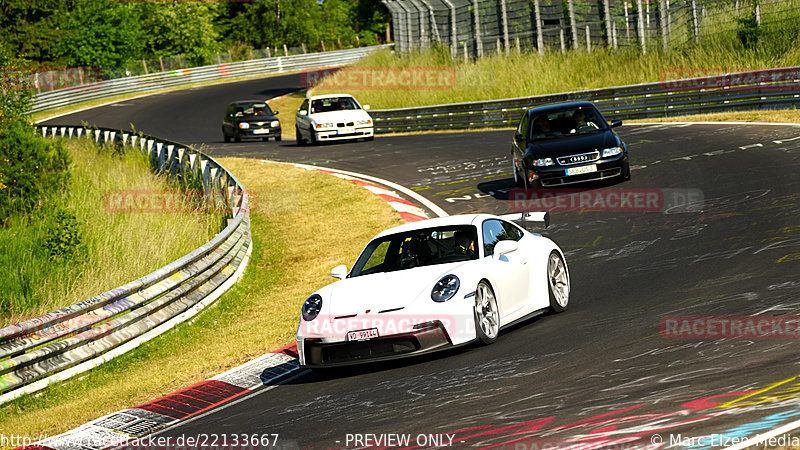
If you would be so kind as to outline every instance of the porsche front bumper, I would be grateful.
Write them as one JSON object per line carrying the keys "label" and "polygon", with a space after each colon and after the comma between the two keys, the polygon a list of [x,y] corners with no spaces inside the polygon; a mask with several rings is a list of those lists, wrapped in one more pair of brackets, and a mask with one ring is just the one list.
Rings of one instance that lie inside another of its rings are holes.
{"label": "porsche front bumper", "polygon": [[445,328],[439,320],[418,325],[414,331],[370,339],[353,341],[339,340],[331,342],[318,338],[306,338],[298,339],[298,351],[300,359],[300,366],[306,368],[314,368],[335,367],[407,357],[449,348],[453,346]]}

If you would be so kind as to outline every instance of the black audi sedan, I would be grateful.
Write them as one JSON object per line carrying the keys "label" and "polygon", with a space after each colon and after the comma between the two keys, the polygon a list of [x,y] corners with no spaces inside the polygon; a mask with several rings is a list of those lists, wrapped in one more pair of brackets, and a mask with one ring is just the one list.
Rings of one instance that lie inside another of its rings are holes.
{"label": "black audi sedan", "polygon": [[281,141],[281,125],[277,117],[278,111],[272,111],[266,101],[252,100],[230,102],[225,112],[222,123],[222,130],[224,141],[229,143],[232,138],[235,142],[240,142],[244,138],[259,138],[265,141],[272,137],[277,141]]}
{"label": "black audi sedan", "polygon": [[622,181],[631,179],[626,145],[612,129],[623,124],[621,120],[613,120],[610,125],[591,102],[571,102],[531,108],[524,113],[516,130],[511,147],[516,183],[523,188],[555,187],[596,180],[615,179]]}

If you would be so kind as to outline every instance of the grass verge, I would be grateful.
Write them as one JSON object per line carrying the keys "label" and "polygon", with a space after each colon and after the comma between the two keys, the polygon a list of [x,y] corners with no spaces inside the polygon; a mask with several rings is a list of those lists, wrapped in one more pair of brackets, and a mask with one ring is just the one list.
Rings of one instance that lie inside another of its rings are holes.
{"label": "grass verge", "polygon": [[279,116],[281,123],[281,133],[283,139],[295,139],[296,134],[295,131],[296,118],[295,114],[306,97],[306,91],[304,90],[270,101],[269,103],[270,107],[274,112],[276,110],[282,112]]}
{"label": "grass verge", "polygon": [[[535,51],[512,52],[509,56],[493,54],[478,60],[465,62],[460,58],[451,56],[449,48],[438,48],[401,54],[388,50],[379,51],[327,78],[315,89],[315,93],[333,93],[342,90],[355,94],[359,101],[376,109],[384,109],[520,97],[668,80],[766,68],[796,66],[800,64],[800,25],[793,18],[798,16],[797,10],[781,5],[785,14],[758,27],[756,41],[743,40],[741,30],[735,29],[703,38],[699,44],[689,43],[666,52],[657,47],[642,55],[637,47],[614,49],[595,47],[589,54],[584,50],[570,50],[563,54],[559,50],[549,49],[541,56]],[[405,87],[400,74],[402,69],[413,69],[406,76],[406,85],[416,83],[416,87]],[[800,6],[798,0],[788,0],[791,5]],[[738,17],[727,21],[736,25]],[[775,14],[764,9],[764,14],[771,16]],[[399,80],[391,84],[390,79]]]}
{"label": "grass verge", "polygon": [[37,437],[42,434],[52,435],[78,426],[97,417],[151,400],[210,377],[291,342],[293,338],[301,304],[315,290],[332,281],[326,271],[340,263],[351,265],[367,240],[386,227],[403,223],[398,214],[380,198],[354,184],[326,174],[277,164],[259,163],[244,158],[220,158],[221,164],[234,173],[247,189],[260,195],[258,207],[251,213],[254,248],[250,262],[243,278],[213,306],[193,320],[86,374],[7,404],[0,406],[0,435]]}
{"label": "grass verge", "polygon": [[92,297],[145,275],[197,248],[209,240],[221,229],[222,218],[219,214],[186,212],[172,213],[117,213],[108,211],[103,199],[110,191],[139,191],[153,194],[172,189],[166,180],[153,174],[145,157],[138,151],[119,153],[85,140],[63,140],[72,158],[70,185],[64,195],[53,195],[28,214],[14,214],[9,217],[5,226],[0,228],[0,240],[3,250],[0,254],[0,273],[4,274],[0,296],[11,304],[9,310],[0,315],[0,326],[10,325]]}

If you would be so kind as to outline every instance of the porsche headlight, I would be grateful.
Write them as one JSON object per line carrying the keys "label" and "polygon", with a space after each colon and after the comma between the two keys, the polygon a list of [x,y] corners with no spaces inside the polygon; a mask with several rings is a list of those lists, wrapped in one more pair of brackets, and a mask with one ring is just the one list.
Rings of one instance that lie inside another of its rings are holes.
{"label": "porsche headlight", "polygon": [[249,127],[249,123],[246,122],[242,122],[238,124],[238,125],[240,129],[248,129]]}
{"label": "porsche headlight", "polygon": [[604,158],[618,155],[622,153],[622,148],[618,146],[619,147],[615,147],[603,149],[602,153],[602,157]]}
{"label": "porsche headlight", "polygon": [[459,278],[456,276],[451,274],[443,277],[436,283],[431,292],[431,297],[434,302],[444,302],[450,299],[455,295],[459,288],[460,284]]}
{"label": "porsche headlight", "polygon": [[317,294],[313,294],[306,300],[302,308],[302,316],[303,320],[308,321],[313,321],[318,315],[321,310],[322,306],[322,300],[321,296]]}
{"label": "porsche headlight", "polygon": [[332,128],[334,127],[334,123],[319,123],[317,124],[316,124],[315,128],[318,129]]}
{"label": "porsche headlight", "polygon": [[554,165],[552,158],[543,158],[541,159],[537,159],[533,161],[533,165],[539,167]]}
{"label": "porsche headlight", "polygon": [[270,126],[270,127],[275,128],[280,126],[280,122],[277,120],[273,120],[275,121],[271,121]]}

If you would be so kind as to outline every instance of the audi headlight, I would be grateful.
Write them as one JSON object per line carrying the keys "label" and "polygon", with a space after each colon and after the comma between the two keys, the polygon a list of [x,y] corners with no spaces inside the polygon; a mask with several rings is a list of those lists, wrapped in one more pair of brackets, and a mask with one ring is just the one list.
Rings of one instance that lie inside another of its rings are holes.
{"label": "audi headlight", "polygon": [[356,120],[356,125],[362,126],[365,125],[371,125],[373,121],[369,120],[358,120],[357,122]]}
{"label": "audi headlight", "polygon": [[443,277],[436,283],[431,292],[431,297],[434,302],[445,302],[454,296],[458,290],[460,285],[460,282],[457,276],[451,274]]}
{"label": "audi headlight", "polygon": [[622,153],[622,148],[618,146],[619,147],[615,147],[603,149],[602,153],[602,157],[604,158],[618,155]]}
{"label": "audi headlight", "polygon": [[321,296],[317,294],[313,294],[306,300],[302,308],[302,318],[306,321],[313,321],[318,315],[321,310],[322,304],[322,300]]}
{"label": "audi headlight", "polygon": [[317,129],[332,128],[334,127],[334,124],[332,123],[318,123],[315,128]]}
{"label": "audi headlight", "polygon": [[242,122],[238,125],[240,129],[248,129],[250,127],[248,122]]}
{"label": "audi headlight", "polygon": [[273,120],[275,121],[271,121],[270,126],[270,127],[275,128],[280,126],[280,122],[277,120]]}
{"label": "audi headlight", "polygon": [[539,167],[554,165],[552,158],[543,158],[541,159],[537,159],[533,161],[533,165]]}

